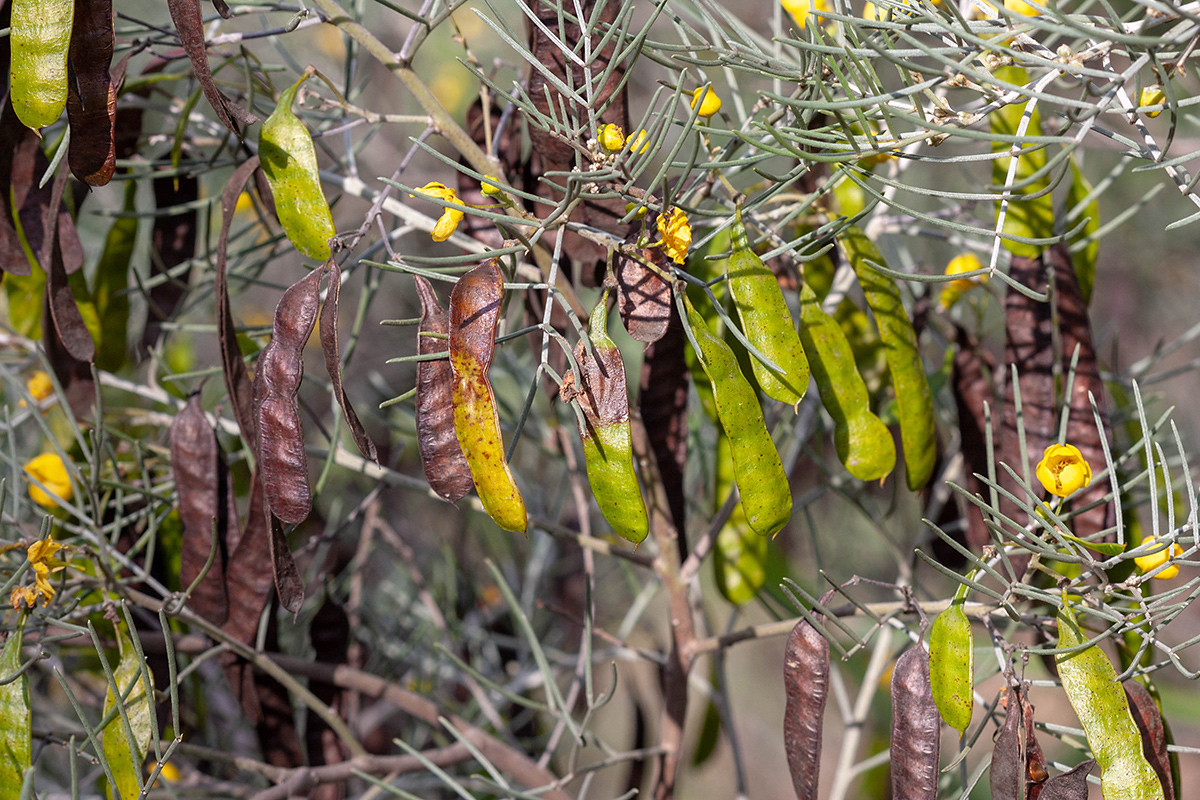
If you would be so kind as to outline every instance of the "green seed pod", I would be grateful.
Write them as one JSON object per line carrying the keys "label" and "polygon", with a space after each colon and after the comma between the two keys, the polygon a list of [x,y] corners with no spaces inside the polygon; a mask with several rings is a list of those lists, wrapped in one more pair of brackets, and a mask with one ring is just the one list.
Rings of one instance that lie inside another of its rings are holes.
{"label": "green seed pod", "polygon": [[[1083,727],[1090,748],[1102,771],[1101,781],[1104,800],[1162,800],[1164,793],[1158,777],[1144,755],[1140,733],[1132,717],[1124,689],[1116,680],[1116,670],[1099,647],[1093,645],[1077,652],[1056,654],[1055,661],[1062,685]],[[1082,645],[1089,637],[1080,628],[1065,596],[1057,619],[1059,649]]]}
{"label": "green seed pod", "polygon": [[936,617],[929,635],[929,663],[931,687],[935,703],[942,718],[948,725],[963,734],[969,725],[973,712],[972,688],[973,666],[972,634],[970,622],[963,610],[966,585],[960,586],[952,605]]}
{"label": "green seed pod", "polygon": [[[714,548],[714,572],[718,589],[729,602],[739,605],[754,599],[767,581],[766,565],[769,545],[768,539],[756,534],[747,521],[743,505],[739,502],[734,508],[728,520],[717,536]],[[715,461],[715,511],[721,507],[732,491],[735,481],[731,442],[723,431],[718,431]]]}
{"label": "green seed pod", "polygon": [[894,469],[896,457],[894,442],[888,428],[870,410],[869,396],[862,378],[855,368],[852,349],[839,324],[822,310],[814,292],[806,284],[801,287],[801,321],[800,334],[823,404],[835,423],[835,445],[839,458],[852,476],[864,481],[882,479]]}
{"label": "green seed pod", "polygon": [[627,388],[624,364],[619,350],[607,333],[607,292],[590,315],[588,332],[593,354],[589,354],[582,340],[574,352],[583,377],[583,386],[572,393],[564,382],[564,398],[574,395],[579,400],[583,415],[579,425],[589,483],[601,512],[617,534],[637,545],[648,535],[648,518],[634,468]]}
{"label": "green seed pod", "polygon": [[0,680],[8,681],[0,686],[0,795],[7,797],[18,797],[21,792],[24,774],[31,766],[31,710],[28,677],[24,675],[13,679],[21,664],[21,648],[23,640],[23,631],[26,617],[22,615],[15,630],[10,631],[0,654]]}
{"label": "green seed pod", "polygon": [[11,48],[11,102],[19,121],[36,131],[55,122],[65,109],[68,91],[68,73],[67,66],[74,11],[74,0],[13,0],[11,11],[10,44]]}
{"label": "green seed pod", "polygon": [[719,421],[731,443],[731,453],[738,487],[748,523],[755,532],[761,535],[773,535],[785,525],[791,515],[792,503],[789,483],[777,451],[764,422],[757,395],[740,369],[735,355],[725,342],[712,334],[703,318],[682,293],[677,293],[685,307],[686,326],[701,363],[712,385]]}
{"label": "green seed pod", "polygon": [[739,206],[732,232],[733,252],[726,265],[728,285],[739,315],[742,329],[750,343],[772,361],[782,372],[772,370],[755,358],[751,358],[753,373],[764,393],[781,402],[796,406],[806,393],[809,380],[809,366],[794,323],[776,277],[751,248]]}
{"label": "green seed pod", "polygon": [[896,398],[908,488],[915,491],[925,485],[932,476],[936,454],[936,431],[932,395],[918,346],[916,332],[904,309],[896,283],[888,276],[868,265],[868,260],[881,265],[884,260],[875,245],[858,228],[851,228],[838,239],[843,251],[856,274],[878,326]]}
{"label": "green seed pod", "polygon": [[305,126],[291,110],[298,89],[312,73],[306,72],[296,83],[282,92],[274,112],[262,124],[259,140],[259,154],[262,167],[274,196],[276,211],[283,230],[296,249],[308,257],[323,261],[331,256],[329,241],[335,234],[333,219],[321,186],[315,150],[311,136]]}

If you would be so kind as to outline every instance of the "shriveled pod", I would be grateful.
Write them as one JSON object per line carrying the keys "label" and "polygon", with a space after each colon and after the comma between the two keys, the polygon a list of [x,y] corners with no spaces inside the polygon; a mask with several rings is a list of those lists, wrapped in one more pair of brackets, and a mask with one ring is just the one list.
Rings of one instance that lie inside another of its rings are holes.
{"label": "shriveled pod", "polygon": [[[1089,794],[1087,779],[1088,775],[1095,766],[1097,761],[1090,759],[1081,763],[1067,772],[1050,778],[1043,786],[1037,800],[1088,800]],[[1110,795],[1104,794],[1107,800]]]}
{"label": "shriveled pod", "polygon": [[636,545],[647,537],[649,522],[634,468],[628,397],[624,364],[619,350],[607,333],[607,292],[590,315],[588,336],[592,352],[580,341],[575,351],[584,385],[575,392],[584,415],[579,425],[589,483],[600,510],[616,533]]}
{"label": "shriveled pod", "polygon": [[916,646],[908,650],[899,657],[893,669],[891,683],[892,719],[890,751],[893,800],[936,800],[939,769],[941,720],[931,691],[928,657],[923,648]]}
{"label": "shriveled pod", "polygon": [[1168,747],[1168,733],[1158,703],[1146,687],[1134,680],[1127,680],[1123,685],[1134,722],[1141,736],[1143,753],[1153,768],[1163,786],[1165,800],[1171,800],[1175,797],[1174,780]]}
{"label": "shriveled pod", "polygon": [[303,350],[315,324],[319,307],[319,285],[324,269],[316,269],[285,291],[276,308],[271,340],[259,356],[254,383],[254,390],[260,464],[267,504],[273,514],[285,523],[296,524],[306,519],[311,509],[311,493],[308,480],[304,436],[297,396],[303,377]]}
{"label": "shriveled pod", "polygon": [[274,112],[263,122],[259,139],[259,157],[272,192],[279,221],[287,237],[300,252],[312,258],[324,261],[329,258],[331,251],[329,241],[336,233],[329,206],[321,186],[315,150],[312,138],[303,122],[291,110],[297,91],[312,73],[307,71],[296,83],[282,92]]}
{"label": "shriveled pod", "polygon": [[[822,744],[823,718],[827,697],[830,666],[829,643],[808,620],[802,619],[793,629],[786,643],[784,657],[784,684],[786,699],[784,722],[784,743],[793,784],[798,800],[816,800],[818,796],[818,784]],[[820,598],[819,604],[826,607],[835,594],[830,590]],[[813,614],[819,621],[824,617],[814,609]]]}
{"label": "shriveled pod", "polygon": [[487,373],[491,363],[500,315],[504,280],[496,257],[483,262],[459,278],[451,295],[449,329],[449,352],[454,381],[452,396],[455,432],[464,455],[470,467],[473,481],[485,511],[502,529],[524,533],[528,524],[525,504],[506,459],[495,398]]}
{"label": "shriveled pod", "polygon": [[68,91],[68,56],[76,0],[13,0],[9,33],[11,52],[10,83],[10,100],[17,117],[23,124],[36,131],[55,122],[65,108]]}
{"label": "shriveled pod", "polygon": [[749,342],[779,367],[778,373],[755,358],[751,359],[754,375],[763,392],[774,399],[796,407],[806,392],[809,381],[809,365],[794,322],[776,277],[751,248],[739,205],[732,231],[732,252],[726,267],[729,290],[737,309],[743,331]]}
{"label": "shriveled pod", "polygon": [[1034,731],[1032,706],[1027,702],[1025,686],[1006,689],[1005,697],[1007,713],[1004,724],[995,740],[989,774],[990,789],[993,800],[1029,800],[1037,789],[1047,778],[1045,760]]}
{"label": "shriveled pod", "polygon": [[[431,488],[448,502],[456,502],[470,492],[473,485],[470,468],[459,444],[454,425],[454,407],[452,401],[454,379],[449,359],[420,361],[417,366],[416,421],[419,450],[424,471]],[[414,281],[422,309],[418,335],[418,351],[422,356],[448,352],[449,317],[441,306],[430,282],[422,276],[415,276]]]}
{"label": "shriveled pod", "polygon": [[[616,275],[618,286],[618,309],[630,337],[650,344],[660,339],[666,334],[671,314],[671,284],[659,272],[669,272],[670,268],[660,248],[642,248],[636,256],[621,253],[617,255]],[[631,234],[625,241],[632,246],[636,241],[636,234]],[[659,271],[654,271],[647,263],[658,267]]]}

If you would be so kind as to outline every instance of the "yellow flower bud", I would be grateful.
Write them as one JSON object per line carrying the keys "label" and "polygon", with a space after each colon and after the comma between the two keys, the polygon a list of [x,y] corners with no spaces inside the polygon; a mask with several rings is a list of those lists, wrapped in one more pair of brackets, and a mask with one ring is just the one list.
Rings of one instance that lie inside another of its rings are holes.
{"label": "yellow flower bud", "polygon": [[622,128],[615,124],[607,124],[600,127],[598,138],[599,144],[606,150],[612,152],[620,151],[624,146],[626,139],[625,134]]}
{"label": "yellow flower bud", "polygon": [[26,386],[28,392],[36,401],[40,401],[50,396],[54,390],[52,381],[48,374],[42,371],[35,371],[28,380]]}
{"label": "yellow flower bud", "polygon": [[668,213],[660,214],[657,219],[657,227],[661,237],[662,250],[670,258],[680,265],[684,263],[691,241],[691,227],[685,212],[681,209],[676,207]]}
{"label": "yellow flower bud", "polygon": [[1079,450],[1073,445],[1056,445],[1046,447],[1042,460],[1036,466],[1036,475],[1048,492],[1059,497],[1067,497],[1090,483],[1092,475],[1091,467],[1083,458]]}
{"label": "yellow flower bud", "polygon": [[709,87],[699,87],[694,91],[692,100],[690,105],[694,110],[699,103],[699,116],[706,119],[710,118],[718,112],[722,106],[722,102],[719,96]]}
{"label": "yellow flower bud", "polygon": [[[955,304],[962,294],[986,280],[986,275],[978,278],[959,279],[946,284],[940,295],[940,304],[945,308],[949,308]],[[977,270],[982,268],[982,264],[974,253],[964,253],[954,258],[948,263],[944,274],[949,276]]]}
{"label": "yellow flower bud", "polygon": [[[1165,103],[1166,97],[1161,87],[1158,84],[1142,88],[1139,99],[1138,107],[1161,105]],[[1146,116],[1152,118],[1156,117],[1161,113],[1161,109],[1157,110],[1144,112]]]}
{"label": "yellow flower bud", "polygon": [[31,500],[45,507],[50,508],[58,506],[58,500],[69,501],[73,496],[73,490],[66,467],[62,459],[56,453],[43,453],[27,463],[24,468],[25,472],[45,485],[56,497],[49,494],[36,484],[31,483],[29,489]]}
{"label": "yellow flower bud", "polygon": [[481,182],[481,192],[484,196],[492,198],[500,198],[504,197],[504,193],[497,179],[489,175]]}
{"label": "yellow flower bud", "polygon": [[[1165,543],[1159,544],[1157,539],[1150,538],[1142,542],[1142,545],[1157,545],[1157,550],[1147,555],[1135,557],[1135,563],[1143,574],[1149,573],[1173,558],[1181,557],[1183,553],[1178,544],[1172,544],[1169,548]],[[1171,564],[1154,575],[1154,578],[1163,580],[1173,578],[1178,574],[1179,569],[1177,565]]]}

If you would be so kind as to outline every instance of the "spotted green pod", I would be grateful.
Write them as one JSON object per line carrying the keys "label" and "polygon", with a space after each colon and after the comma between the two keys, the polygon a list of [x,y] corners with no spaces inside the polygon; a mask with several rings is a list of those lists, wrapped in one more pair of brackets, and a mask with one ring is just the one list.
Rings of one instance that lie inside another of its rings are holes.
{"label": "spotted green pod", "polygon": [[852,476],[864,481],[883,479],[893,470],[896,459],[895,446],[887,426],[870,410],[869,393],[855,366],[853,351],[840,325],[821,309],[819,300],[806,283],[800,292],[801,314],[800,336],[823,404],[835,423],[835,445],[838,456]]}
{"label": "spotted green pod", "polygon": [[323,261],[331,256],[330,240],[335,234],[332,215],[321,186],[315,150],[311,136],[304,124],[291,110],[298,89],[312,73],[306,72],[296,83],[282,92],[274,112],[262,123],[259,139],[259,154],[262,167],[274,196],[277,215],[284,232],[298,251],[311,258]]}
{"label": "spotted green pod", "polygon": [[[1083,727],[1092,754],[1102,770],[1101,783],[1104,800],[1162,800],[1164,793],[1157,774],[1144,755],[1140,733],[1133,719],[1124,689],[1116,679],[1116,672],[1111,662],[1098,646],[1092,645],[1076,652],[1055,654],[1055,661],[1062,686]],[[1080,627],[1065,595],[1057,618],[1059,649],[1081,646],[1089,637]]]}
{"label": "spotted green pod", "polygon": [[10,45],[11,49],[10,100],[17,117],[23,124],[36,131],[55,122],[65,109],[68,92],[68,55],[74,12],[74,0],[13,0],[11,10]]}
{"label": "spotted green pod", "polygon": [[[769,541],[765,537],[757,535],[748,523],[743,505],[739,502],[717,536],[714,546],[714,572],[717,588],[727,600],[736,605],[744,604],[755,598],[766,582]],[[714,511],[719,510],[732,491],[735,481],[731,442],[723,431],[718,431],[714,470],[715,476]]]}
{"label": "spotted green pod", "polygon": [[855,272],[878,327],[896,399],[908,489],[915,491],[924,486],[932,476],[937,448],[933,399],[920,353],[915,330],[903,306],[897,285],[891,277],[871,267],[869,263],[884,264],[883,259],[877,248],[859,228],[851,228],[838,239],[842,250]]}
{"label": "spotted green pod", "polygon": [[607,333],[607,292],[591,313],[587,335],[593,350],[590,355],[581,340],[575,352],[584,385],[574,392],[583,413],[579,426],[589,483],[601,512],[617,534],[636,545],[644,540],[648,533],[648,517],[634,468],[628,397],[624,364],[619,350]]}
{"label": "spotted green pod", "polygon": [[971,625],[963,609],[967,586],[962,584],[951,605],[936,617],[929,634],[929,663],[931,687],[935,703],[942,718],[948,725],[963,734],[969,725],[973,714],[973,649]]}
{"label": "spotted green pod", "polygon": [[740,369],[736,356],[725,342],[711,333],[704,319],[687,299],[685,293],[677,293],[685,308],[686,327],[702,366],[711,383],[719,421],[730,441],[735,477],[748,524],[759,535],[774,535],[785,525],[791,515],[792,503],[789,483],[777,451],[765,424],[757,395]]}
{"label": "spotted green pod", "polygon": [[17,627],[9,632],[0,655],[0,680],[8,681],[0,686],[0,796],[16,798],[20,795],[25,773],[31,766],[32,741],[31,734],[31,709],[28,676],[24,675],[13,679],[21,665],[21,649],[26,616],[22,615]]}
{"label": "spotted green pod", "polygon": [[757,254],[751,249],[739,206],[736,212],[736,220],[732,228],[732,253],[726,264],[728,286],[740,319],[742,329],[749,342],[778,367],[779,371],[773,370],[756,358],[751,359],[754,376],[766,395],[796,407],[806,392],[809,380],[809,365],[792,317],[776,277]]}

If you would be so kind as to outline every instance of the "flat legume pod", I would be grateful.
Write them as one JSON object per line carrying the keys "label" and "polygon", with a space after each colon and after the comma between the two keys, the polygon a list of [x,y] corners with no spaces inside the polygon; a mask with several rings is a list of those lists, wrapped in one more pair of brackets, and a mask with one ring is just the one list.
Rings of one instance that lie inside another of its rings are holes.
{"label": "flat legume pod", "polygon": [[69,52],[73,80],[69,81],[67,109],[71,133],[68,149],[68,163],[73,175],[92,186],[104,186],[110,181],[115,169],[116,86],[110,74],[114,45],[113,9],[111,0],[77,0]]}
{"label": "flat legume pod", "polygon": [[499,322],[504,281],[496,257],[483,262],[460,278],[451,294],[450,306],[449,351],[454,380],[452,396],[455,432],[464,455],[471,469],[472,478],[485,511],[502,529],[524,533],[527,526],[526,507],[506,459],[494,394],[487,374],[494,350],[496,331]]}
{"label": "flat legume pod", "polygon": [[1037,800],[1087,800],[1089,795],[1087,777],[1097,763],[1090,759],[1081,763],[1067,772],[1050,778],[1043,786]]}
{"label": "flat legume pod", "polygon": [[1164,800],[1171,800],[1175,797],[1174,780],[1168,747],[1168,733],[1161,712],[1155,699],[1146,687],[1134,680],[1128,680],[1123,685],[1129,704],[1132,717],[1142,738],[1143,753],[1155,771],[1164,789]]}
{"label": "flat legume pod", "polygon": [[726,264],[728,286],[740,319],[742,329],[749,342],[781,369],[780,373],[773,370],[755,358],[751,358],[752,370],[759,385],[769,397],[796,407],[806,392],[809,380],[809,365],[792,317],[776,277],[751,248],[739,207],[736,212],[736,220],[732,230],[733,251]]}
{"label": "flat legume pod", "polygon": [[0,678],[9,682],[0,686],[0,794],[5,797],[19,797],[25,772],[32,765],[31,708],[27,674],[12,680],[21,665],[21,650],[25,617],[22,616],[16,628],[9,632],[0,655]]}
{"label": "flat legume pod", "polygon": [[[1101,780],[1104,800],[1162,800],[1164,793],[1156,773],[1143,754],[1140,734],[1133,720],[1124,690],[1116,680],[1116,672],[1108,658],[1095,644],[1077,652],[1056,654],[1055,661],[1062,685],[1083,727],[1090,748],[1102,771]],[[1080,646],[1088,637],[1080,628],[1066,597],[1057,618],[1060,649]]]}
{"label": "flat legume pod", "polygon": [[896,455],[891,433],[878,417],[870,411],[869,395],[862,378],[855,368],[852,348],[839,324],[823,311],[814,292],[805,283],[800,291],[801,315],[800,334],[823,404],[835,423],[835,445],[839,458],[853,477],[866,481],[885,478],[895,466]]}
{"label": "flat legume pod", "polygon": [[[757,534],[747,522],[745,510],[739,499],[729,518],[717,536],[714,546],[713,566],[717,588],[729,602],[740,605],[754,599],[767,581],[766,563],[769,553],[769,539]],[[723,430],[718,429],[714,471],[714,512],[719,510],[733,490],[736,479],[730,440]]]}
{"label": "flat legume pod", "polygon": [[[948,725],[961,733],[969,726],[973,712],[972,682],[973,672],[973,656],[971,624],[963,610],[964,598],[957,596],[949,607],[938,615],[930,629],[929,638],[930,645],[929,666],[933,696],[940,714]],[[958,592],[965,595],[965,583]]]}
{"label": "flat legume pod", "polygon": [[703,318],[687,299],[685,293],[676,293],[685,306],[686,322],[702,365],[712,385],[719,420],[730,441],[736,479],[748,523],[759,535],[774,535],[786,524],[791,515],[792,501],[788,480],[777,451],[765,424],[757,396],[739,367],[736,356],[725,342],[712,334]]}
{"label": "flat legume pod", "polygon": [[624,364],[619,350],[607,333],[607,291],[590,315],[588,335],[594,354],[589,354],[582,340],[574,351],[584,382],[577,395],[584,416],[579,426],[589,482],[601,512],[617,534],[637,545],[648,535],[648,518],[634,468],[628,397]]}
{"label": "flat legume pod", "polygon": [[897,403],[908,488],[914,491],[924,486],[932,476],[937,448],[933,400],[913,326],[904,309],[896,282],[890,277],[868,265],[868,261],[883,265],[883,256],[859,228],[851,228],[838,238],[845,256],[855,272],[878,327]]}
{"label": "flat legume pod", "polygon": [[74,10],[74,0],[12,0],[10,36],[11,56],[10,79],[10,97],[13,108],[22,123],[36,131],[55,122],[65,109],[68,90],[68,74],[67,65]]}
{"label": "flat legume pod", "polygon": [[940,718],[932,695],[927,653],[917,645],[901,655],[893,668],[891,684],[892,718],[890,750],[893,800],[936,800],[939,769],[940,743]]}
{"label": "flat legume pod", "polygon": [[329,241],[335,234],[332,216],[321,186],[315,150],[311,136],[305,126],[291,110],[298,89],[312,73],[306,72],[296,83],[282,92],[274,112],[263,122],[259,139],[259,157],[275,200],[276,211],[285,234],[298,250],[309,257],[323,261],[329,258],[331,251]]}
{"label": "flat legume pod", "polygon": [[[818,796],[818,784],[822,745],[823,715],[827,699],[830,663],[828,642],[807,619],[802,619],[793,629],[786,643],[784,658],[784,683],[786,699],[784,722],[784,742],[794,789],[798,800],[816,800]],[[820,598],[820,604],[824,606],[832,600],[834,592],[830,591]],[[814,616],[819,620],[824,618],[813,609]]]}

